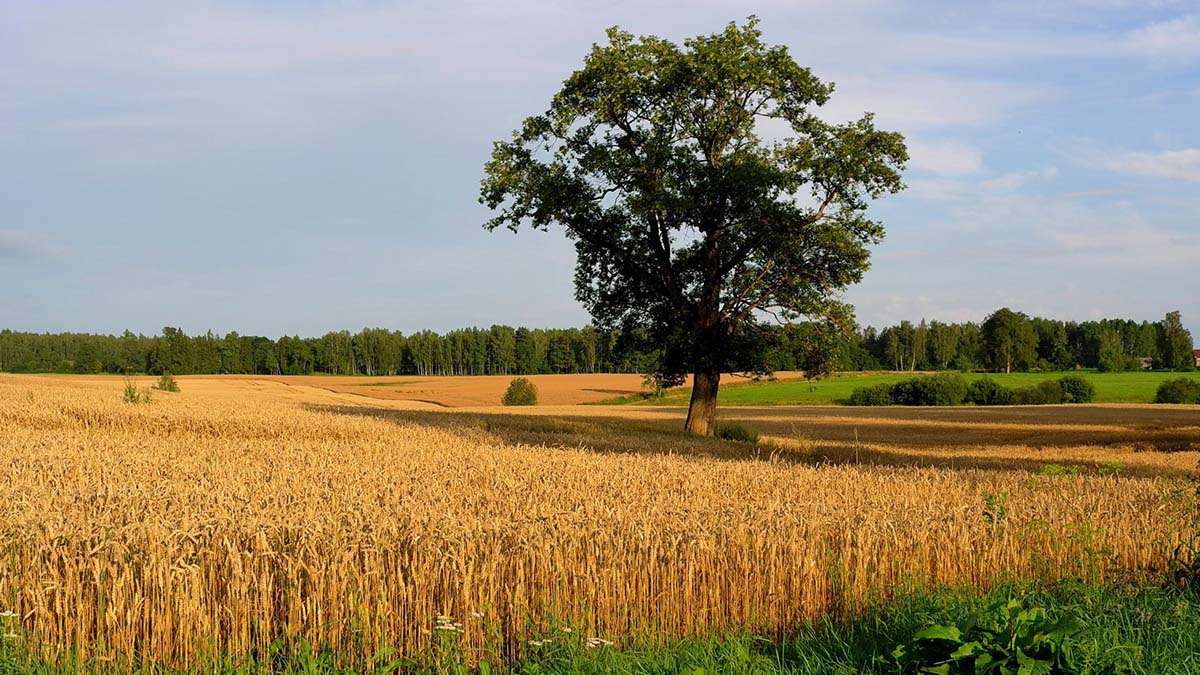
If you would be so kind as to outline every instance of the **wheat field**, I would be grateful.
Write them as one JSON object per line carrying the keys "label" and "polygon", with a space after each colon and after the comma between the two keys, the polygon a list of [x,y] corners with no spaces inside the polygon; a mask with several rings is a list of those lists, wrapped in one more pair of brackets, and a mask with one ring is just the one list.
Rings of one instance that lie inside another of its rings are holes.
{"label": "wheat field", "polygon": [[189,386],[180,394],[157,393],[150,404],[124,404],[118,383],[0,377],[0,611],[16,614],[8,630],[47,659],[72,654],[118,665],[159,664],[182,668],[262,656],[276,642],[329,647],[346,664],[367,664],[385,647],[421,659],[436,642],[453,641],[474,659],[510,658],[553,629],[558,639],[652,640],[746,630],[779,635],[809,618],[850,613],[908,588],[1080,575],[1101,579],[1165,567],[1177,541],[1197,533],[1196,487],[1181,477],[1039,476],[1026,471],[802,463],[774,453],[739,456],[736,444],[701,441],[731,451],[709,454],[613,452],[520,443],[494,423],[424,424],[419,416],[346,413],[349,395],[264,383]]}

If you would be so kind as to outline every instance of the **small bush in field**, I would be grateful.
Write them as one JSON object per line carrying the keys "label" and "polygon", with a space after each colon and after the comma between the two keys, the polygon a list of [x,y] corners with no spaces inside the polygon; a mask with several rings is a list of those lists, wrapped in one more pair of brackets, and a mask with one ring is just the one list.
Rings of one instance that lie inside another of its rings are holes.
{"label": "small bush in field", "polygon": [[1200,382],[1185,377],[1165,381],[1157,388],[1155,403],[1183,404],[1194,403],[1200,403]]}
{"label": "small bush in field", "polygon": [[141,400],[141,394],[137,388],[135,380],[130,379],[126,379],[124,383],[123,399],[126,403],[135,404],[139,403]]}
{"label": "small bush in field", "polygon": [[743,425],[739,424],[719,424],[716,431],[716,436],[725,440],[752,443],[757,443],[760,436],[758,432]]}
{"label": "small bush in field", "polygon": [[150,387],[140,390],[137,388],[136,381],[131,378],[126,378],[124,383],[123,396],[124,402],[131,404],[149,404],[153,402],[153,391]]}
{"label": "small bush in field", "polygon": [[154,388],[161,391],[172,392],[179,392],[180,390],[175,378],[169,373],[163,373],[160,377]]}
{"label": "small bush in field", "polygon": [[521,377],[513,379],[504,394],[502,400],[502,404],[506,406],[530,406],[537,405],[538,399],[537,388],[531,381],[526,378]]}
{"label": "small bush in field", "polygon": [[1069,403],[1087,403],[1093,400],[1095,396],[1095,387],[1089,380],[1077,375],[1067,375],[1057,381],[1064,394],[1065,401]]}

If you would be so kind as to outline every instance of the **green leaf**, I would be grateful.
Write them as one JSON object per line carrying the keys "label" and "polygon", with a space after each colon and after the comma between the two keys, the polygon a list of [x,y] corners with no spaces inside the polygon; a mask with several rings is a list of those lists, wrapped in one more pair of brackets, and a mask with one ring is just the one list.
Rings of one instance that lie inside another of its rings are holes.
{"label": "green leaf", "polygon": [[1017,653],[1017,658],[1019,666],[1018,675],[1049,675],[1053,667],[1053,662],[1028,656],[1025,652],[1018,648]]}
{"label": "green leaf", "polygon": [[950,654],[950,659],[960,659],[976,655],[985,651],[984,646],[979,642],[974,641],[964,643],[958,647],[955,651]]}
{"label": "green leaf", "polygon": [[923,640],[942,640],[954,642],[960,642],[962,637],[961,631],[955,626],[935,625],[918,632],[914,637],[914,641]]}
{"label": "green leaf", "polygon": [[1072,615],[1067,615],[1063,616],[1057,621],[1047,627],[1043,628],[1046,637],[1058,641],[1062,641],[1075,635],[1081,630],[1081,626],[1078,620]]}

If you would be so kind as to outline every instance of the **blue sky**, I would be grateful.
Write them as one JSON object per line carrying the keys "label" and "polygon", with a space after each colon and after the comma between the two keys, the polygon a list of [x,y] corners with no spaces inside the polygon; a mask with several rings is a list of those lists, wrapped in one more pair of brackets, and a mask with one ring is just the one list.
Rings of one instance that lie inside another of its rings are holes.
{"label": "blue sky", "polygon": [[681,40],[757,13],[768,42],[788,45],[797,61],[837,84],[824,116],[845,120],[873,110],[879,126],[905,133],[912,154],[905,193],[879,201],[872,211],[889,229],[864,282],[847,293],[862,323],[880,325],[910,319],[977,320],[1002,304],[1033,314],[1080,320],[1106,315],[1155,320],[1175,308],[1200,337],[1200,2],[932,2],[557,2],[541,1],[164,3],[147,0],[75,3],[0,0],[0,327],[34,331],[155,332],[165,325],[222,332],[313,335],[334,329],[380,326],[407,331],[505,323],[547,327],[585,324],[588,316],[572,297],[573,250],[560,234],[483,232],[486,211],[475,200],[490,144],[544,106],[609,25]]}

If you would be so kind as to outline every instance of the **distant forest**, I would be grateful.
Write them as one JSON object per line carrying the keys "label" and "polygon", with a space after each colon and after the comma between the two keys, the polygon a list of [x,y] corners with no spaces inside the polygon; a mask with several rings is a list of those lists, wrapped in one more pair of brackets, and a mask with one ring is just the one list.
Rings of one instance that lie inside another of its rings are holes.
{"label": "distant forest", "polygon": [[[423,331],[408,335],[380,328],[334,332],[313,338],[202,334],[191,337],[178,328],[165,327],[160,335],[38,334],[0,330],[0,372],[196,374],[489,375],[580,373],[640,373],[653,370],[657,354],[621,331],[586,327],[578,329],[532,329],[498,326],[439,332]],[[1066,370],[1081,367],[1110,371],[1146,368],[1188,370],[1194,366],[1192,339],[1175,311],[1159,322],[1112,319],[1078,322],[1029,317],[1003,308],[981,323],[904,322],[878,330],[872,327],[858,328],[840,338],[825,359],[842,371],[997,370]],[[813,351],[829,341],[813,338],[821,331],[818,324],[800,323],[764,328],[762,360],[745,370],[796,370],[813,361]]]}

